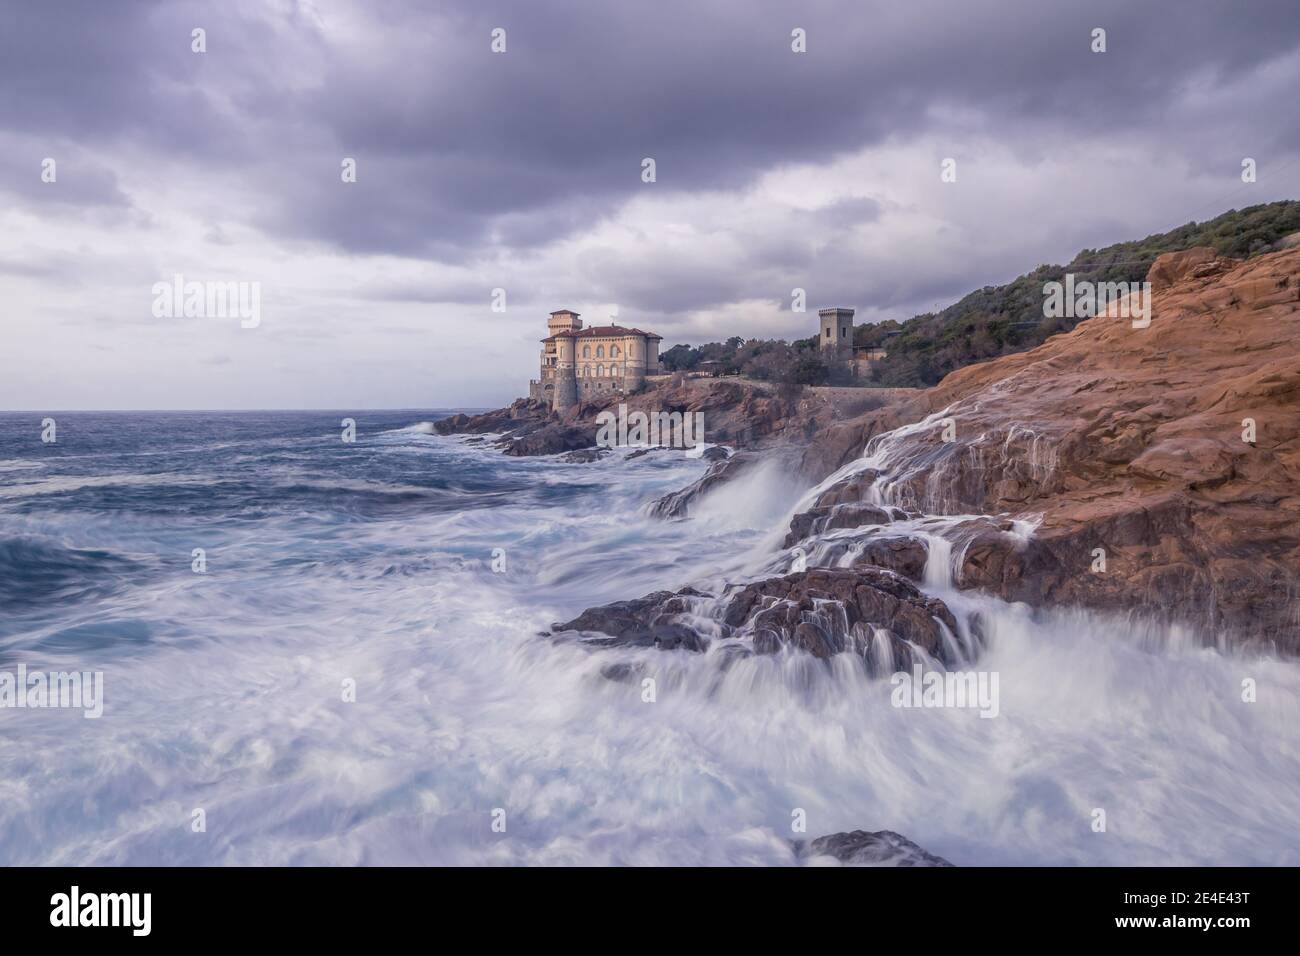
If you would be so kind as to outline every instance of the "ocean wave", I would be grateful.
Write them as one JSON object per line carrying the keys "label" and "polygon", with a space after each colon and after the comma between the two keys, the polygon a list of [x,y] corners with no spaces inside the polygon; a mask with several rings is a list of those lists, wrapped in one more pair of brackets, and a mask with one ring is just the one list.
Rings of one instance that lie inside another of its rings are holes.
{"label": "ocean wave", "polygon": [[138,567],[138,562],[126,556],[102,549],[74,547],[46,537],[32,535],[0,536],[0,605],[16,611],[109,592]]}
{"label": "ocean wave", "polygon": [[[104,482],[0,508],[0,596],[11,657],[105,671],[103,720],[60,711],[1,711],[0,864],[380,864],[533,863],[792,864],[790,813],[804,810],[810,833],[893,828],[956,864],[1300,864],[1300,677],[1292,663],[1192,646],[1125,621],[1076,610],[1044,613],[951,589],[937,565],[925,588],[960,610],[980,610],[989,626],[977,667],[1000,674],[1002,702],[996,721],[962,709],[908,710],[892,706],[888,679],[871,679],[848,653],[823,661],[788,652],[722,661],[718,652],[599,649],[539,636],[588,607],[699,582],[718,586],[772,574],[797,490],[781,470],[760,469],[706,497],[686,520],[663,522],[642,514],[646,502],[698,479],[706,464],[675,452],[586,463],[522,459],[409,429],[411,417],[385,416],[358,448],[323,440],[304,443],[287,462],[273,441],[231,475],[224,454],[185,456],[147,481]],[[197,837],[188,827],[192,808],[205,807],[210,831]],[[1110,831],[1096,835],[1089,826],[1092,808],[1106,807]],[[1239,690],[1247,676],[1261,687],[1258,702],[1243,704]],[[190,548],[207,549],[206,572],[191,572]],[[609,679],[615,665],[636,666],[637,681]],[[507,813],[507,833],[491,831],[494,809]],[[304,431],[333,416],[289,423]]]}

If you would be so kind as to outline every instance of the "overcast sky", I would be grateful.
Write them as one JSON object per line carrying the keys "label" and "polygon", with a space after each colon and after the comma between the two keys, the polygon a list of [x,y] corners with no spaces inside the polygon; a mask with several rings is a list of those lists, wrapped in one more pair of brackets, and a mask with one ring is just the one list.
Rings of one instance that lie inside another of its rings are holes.
{"label": "overcast sky", "polygon": [[[1294,0],[831,2],[565,0],[180,2],[0,0],[0,409],[490,407],[526,393],[549,312],[559,308],[660,332],[667,346],[729,337],[804,337],[813,333],[819,306],[856,306],[860,319],[905,318],[1089,247],[1137,237],[1255,203],[1300,196],[1300,5]],[[260,322],[154,315],[154,284],[179,274],[189,281],[260,282]],[[1258,182],[1242,184],[1242,158],[1257,160]],[[807,313],[791,311],[793,288],[807,290]],[[956,182],[941,182],[943,159],[956,159]],[[1096,27],[1106,29],[1106,52],[1091,52]],[[192,52],[194,28],[206,31],[206,53]],[[806,53],[792,51],[794,29],[806,30]],[[654,158],[656,182],[642,182],[643,159]],[[346,157],[356,159],[356,182],[342,182]],[[504,29],[505,53],[493,52],[493,29]],[[505,289],[505,312],[492,311],[495,288]]]}

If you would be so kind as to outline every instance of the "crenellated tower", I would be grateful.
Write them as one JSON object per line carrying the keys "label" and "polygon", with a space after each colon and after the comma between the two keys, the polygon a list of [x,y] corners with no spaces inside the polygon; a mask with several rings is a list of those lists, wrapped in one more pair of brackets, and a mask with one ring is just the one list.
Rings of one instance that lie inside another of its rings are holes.
{"label": "crenellated tower", "polygon": [[855,312],[852,308],[824,308],[818,311],[820,321],[819,339],[820,347],[824,350],[851,349],[853,344],[853,320]]}

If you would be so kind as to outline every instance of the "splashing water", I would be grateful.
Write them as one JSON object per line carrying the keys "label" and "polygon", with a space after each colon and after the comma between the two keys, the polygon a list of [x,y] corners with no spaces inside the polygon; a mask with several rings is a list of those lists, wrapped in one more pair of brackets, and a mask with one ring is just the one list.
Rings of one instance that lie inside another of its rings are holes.
{"label": "splashing water", "polygon": [[[647,501],[698,479],[706,464],[675,451],[582,464],[507,456],[418,426],[430,413],[361,413],[355,445],[339,441],[339,414],[278,413],[237,415],[63,415],[57,445],[41,446],[37,421],[0,415],[0,666],[104,671],[105,716],[87,721],[78,710],[0,710],[0,863],[195,864],[228,863],[795,863],[787,839],[858,828],[897,830],[957,864],[1295,864],[1300,861],[1300,677],[1293,662],[1217,652],[1165,631],[1071,610],[1039,614],[951,587],[953,516],[914,518],[931,546],[924,590],[985,621],[987,646],[975,666],[1000,674],[1000,715],[984,720],[972,709],[897,709],[887,680],[868,680],[865,660],[846,653],[826,662],[792,653],[719,662],[719,651],[626,651],[656,677],[656,697],[601,676],[610,654],[537,636],[586,607],[698,581],[741,581],[772,572],[789,517],[812,499],[771,469],[715,491],[687,521],[659,522],[641,513]],[[909,433],[900,428],[853,467],[888,472]],[[790,833],[794,809],[807,812],[808,834]],[[206,550],[207,573],[191,571],[192,549]],[[1258,702],[1242,702],[1241,681],[1257,683]],[[1095,808],[1106,810],[1106,833],[1092,831]],[[493,809],[505,810],[506,833],[493,832]],[[339,688],[350,678],[357,700],[345,704]],[[194,810],[205,811],[206,832],[192,831]]]}

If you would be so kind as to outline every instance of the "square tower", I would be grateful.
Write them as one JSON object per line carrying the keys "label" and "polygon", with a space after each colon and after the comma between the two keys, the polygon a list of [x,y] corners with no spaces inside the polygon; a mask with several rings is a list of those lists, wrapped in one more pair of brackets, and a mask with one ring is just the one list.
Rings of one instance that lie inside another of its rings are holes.
{"label": "square tower", "polygon": [[848,308],[826,308],[818,311],[820,322],[819,341],[821,349],[830,349],[851,348],[853,343],[853,318],[856,310]]}
{"label": "square tower", "polygon": [[579,318],[579,314],[567,309],[563,309],[551,313],[548,320],[548,335],[552,336],[561,331],[577,331],[583,329],[583,324]]}

